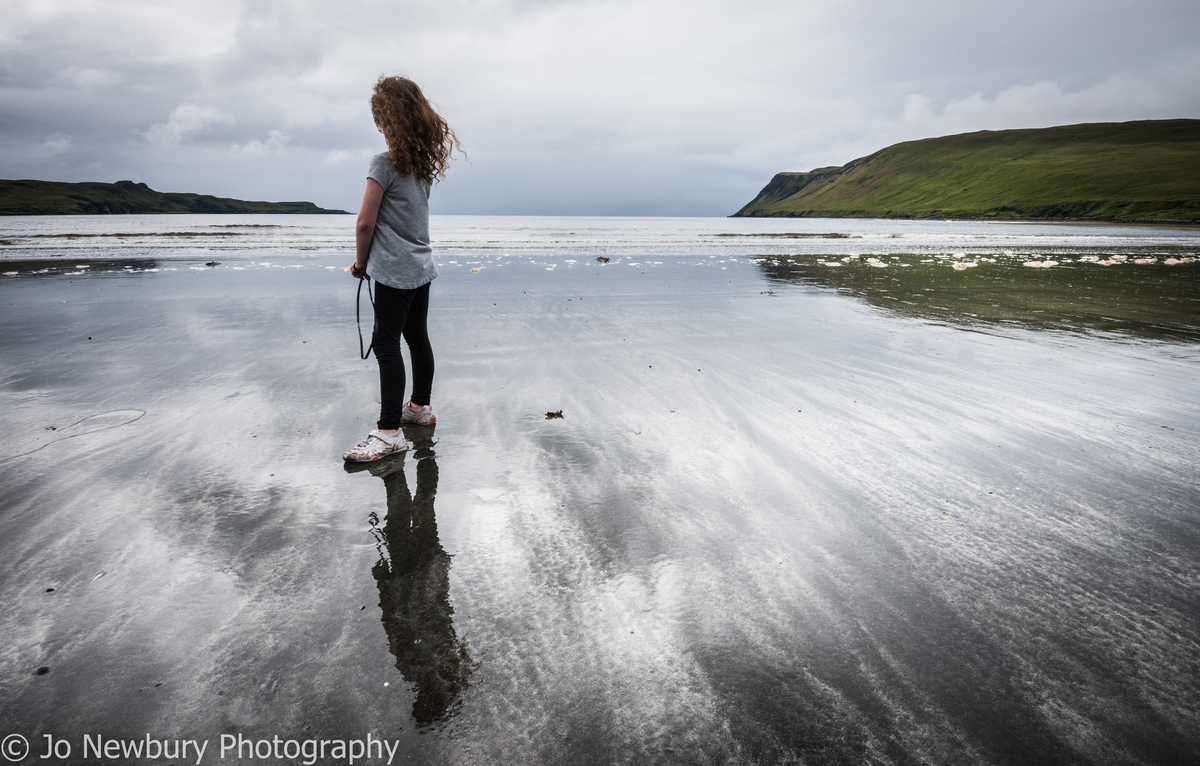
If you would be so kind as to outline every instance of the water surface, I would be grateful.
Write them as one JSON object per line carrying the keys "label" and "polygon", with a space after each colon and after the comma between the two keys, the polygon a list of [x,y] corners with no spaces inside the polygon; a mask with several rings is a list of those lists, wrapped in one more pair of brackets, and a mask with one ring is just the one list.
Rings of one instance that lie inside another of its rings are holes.
{"label": "water surface", "polygon": [[0,413],[9,445],[0,462],[0,590],[3,594],[0,721],[27,738],[105,736],[210,739],[210,759],[222,736],[391,740],[406,763],[1184,763],[1200,756],[1199,565],[1197,265],[1165,265],[1200,251],[1192,231],[917,222],[436,218],[440,278],[434,284],[431,332],[437,353],[436,428],[408,434],[415,447],[403,458],[347,472],[338,458],[375,420],[374,362],[356,359],[348,217],[134,216],[4,220]]}

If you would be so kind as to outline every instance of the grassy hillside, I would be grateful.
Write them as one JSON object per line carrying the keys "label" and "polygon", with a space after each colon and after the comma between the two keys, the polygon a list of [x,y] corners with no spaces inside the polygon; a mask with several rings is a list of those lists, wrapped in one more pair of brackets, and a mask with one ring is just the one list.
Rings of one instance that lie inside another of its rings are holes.
{"label": "grassy hillside", "polygon": [[891,217],[1147,220],[1200,222],[1200,120],[1165,120],[1088,124],[1025,130],[987,131],[899,143],[843,166],[776,175],[754,200],[736,213],[734,217]]}
{"label": "grassy hillside", "polygon": [[246,201],[187,193],[163,193],[152,190],[146,184],[123,180],[113,184],[93,182],[79,183],[64,183],[29,180],[0,180],[0,215],[118,214],[141,213],[343,213],[347,211],[322,209],[310,202],[268,202]]}

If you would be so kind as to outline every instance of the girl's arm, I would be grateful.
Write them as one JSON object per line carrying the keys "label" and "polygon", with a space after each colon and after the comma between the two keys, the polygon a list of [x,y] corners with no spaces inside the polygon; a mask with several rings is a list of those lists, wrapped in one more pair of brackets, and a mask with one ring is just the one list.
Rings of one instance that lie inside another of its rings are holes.
{"label": "girl's arm", "polygon": [[366,185],[363,201],[358,215],[356,229],[356,260],[351,271],[352,275],[360,279],[367,278],[365,273],[377,218],[384,191],[378,182],[373,179],[368,179]]}

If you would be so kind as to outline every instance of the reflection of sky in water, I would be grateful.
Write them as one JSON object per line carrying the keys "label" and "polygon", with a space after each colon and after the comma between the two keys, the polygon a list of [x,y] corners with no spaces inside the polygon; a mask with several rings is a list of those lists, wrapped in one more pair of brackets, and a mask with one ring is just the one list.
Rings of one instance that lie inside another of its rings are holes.
{"label": "reflection of sky in water", "polygon": [[[159,252],[137,259],[91,245],[90,257],[11,260],[1,281],[0,426],[7,439],[0,466],[1,717],[16,731],[141,737],[148,730],[192,736],[377,736],[400,740],[406,763],[819,762],[1189,762],[1200,749],[1194,724],[1200,665],[1195,466],[1200,462],[1200,362],[1186,308],[1196,267],[1076,263],[1030,269],[1016,245],[997,245],[990,262],[955,271],[960,243],[928,256],[907,242],[885,257],[868,255],[940,224],[914,224],[880,240],[705,237],[751,225],[780,233],[821,232],[829,222],[639,221],[623,243],[552,244],[619,224],[588,219],[438,219],[463,249],[442,248],[430,325],[438,357],[435,522],[433,458],[416,449],[389,475],[347,474],[337,457],[375,420],[375,365],[358,360],[347,244],[352,217],[339,217],[339,251]],[[1123,253],[1188,252],[1191,232],[1055,227],[1054,237],[1125,237]],[[137,216],[48,222],[48,227],[141,225]],[[828,232],[895,232],[896,222],[837,222]],[[655,251],[631,243],[672,226],[678,241]],[[861,253],[857,264],[821,266],[833,253]],[[1110,310],[1074,306],[1088,287]],[[1042,231],[1016,226],[978,227],[985,233]]]}

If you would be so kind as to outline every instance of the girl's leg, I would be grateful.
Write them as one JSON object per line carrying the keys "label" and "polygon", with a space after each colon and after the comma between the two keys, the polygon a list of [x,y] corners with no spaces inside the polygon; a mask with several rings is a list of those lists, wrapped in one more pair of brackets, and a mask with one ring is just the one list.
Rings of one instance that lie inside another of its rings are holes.
{"label": "girl's leg", "polygon": [[427,330],[427,319],[429,303],[430,282],[415,290],[403,328],[403,336],[408,345],[413,369],[413,386],[410,400],[417,405],[430,405],[435,365],[434,358]]}
{"label": "girl's leg", "polygon": [[377,426],[380,430],[393,430],[400,427],[404,403],[404,393],[406,381],[405,369],[400,346],[401,335],[406,333],[406,326],[416,290],[399,290],[377,282],[375,288],[375,325],[373,335],[374,353],[379,367],[380,381],[381,411]]}

